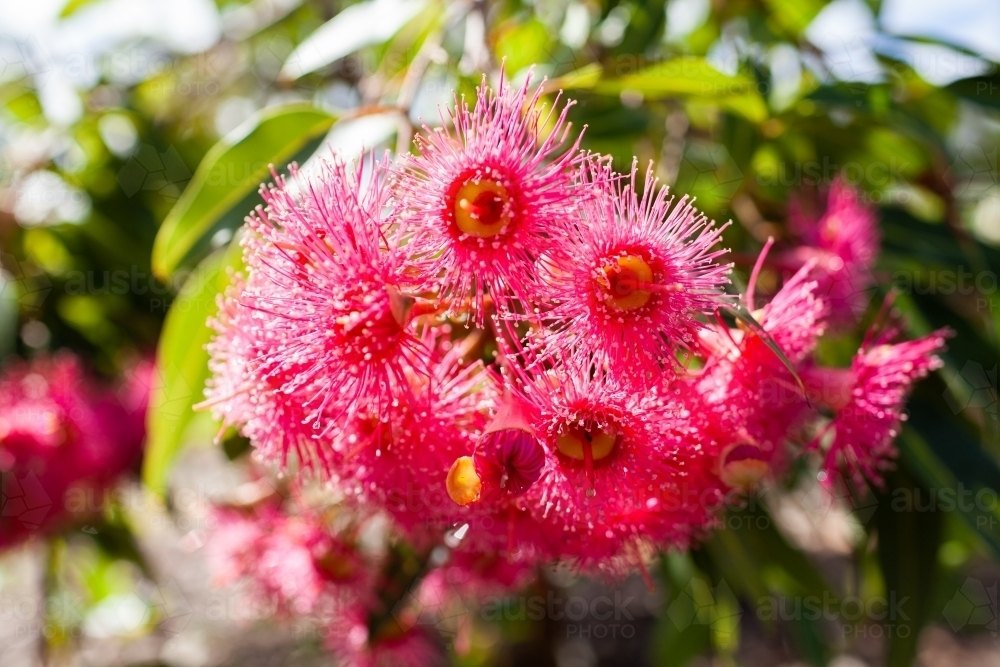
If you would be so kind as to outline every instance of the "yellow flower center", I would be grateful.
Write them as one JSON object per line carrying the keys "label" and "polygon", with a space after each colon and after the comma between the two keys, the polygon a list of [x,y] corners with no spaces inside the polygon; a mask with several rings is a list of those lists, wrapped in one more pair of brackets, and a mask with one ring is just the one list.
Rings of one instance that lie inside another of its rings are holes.
{"label": "yellow flower center", "polygon": [[634,255],[621,255],[617,257],[609,258],[600,270],[596,280],[602,302],[617,311],[625,312],[638,309],[646,305],[654,294],[647,288],[653,280],[653,271],[649,264],[641,257]]}
{"label": "yellow flower center", "polygon": [[618,440],[618,435],[613,429],[603,430],[598,427],[587,429],[577,426],[564,431],[556,438],[556,447],[563,455],[576,460],[586,460],[586,448],[589,448],[592,460],[597,461],[605,458],[611,454]]}
{"label": "yellow flower center", "polygon": [[494,180],[474,178],[467,181],[458,189],[454,201],[455,224],[461,233],[480,238],[488,238],[501,234],[510,226],[513,216],[511,197],[507,189]]}
{"label": "yellow flower center", "polygon": [[452,500],[457,504],[463,506],[479,500],[482,488],[482,482],[475,469],[473,458],[469,456],[464,456],[457,459],[453,464],[446,478],[446,490]]}

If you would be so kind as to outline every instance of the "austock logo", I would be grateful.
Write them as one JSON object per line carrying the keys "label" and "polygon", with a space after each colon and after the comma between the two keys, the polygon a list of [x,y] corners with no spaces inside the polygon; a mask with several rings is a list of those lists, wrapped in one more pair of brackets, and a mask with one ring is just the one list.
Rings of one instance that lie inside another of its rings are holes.
{"label": "austock logo", "polygon": [[453,641],[473,609],[467,604],[461,590],[451,585],[446,579],[441,586],[427,586],[420,582],[415,583],[397,603],[391,611],[393,617],[404,631],[418,625],[434,629],[447,643]]}
{"label": "austock logo", "polygon": [[959,196],[967,196],[971,198],[978,198],[986,195],[1000,193],[1000,165],[998,165],[998,147],[994,145],[991,149],[978,144],[967,144],[957,152],[945,176],[951,180],[954,193]]}
{"label": "austock logo", "polygon": [[967,409],[974,409],[981,410],[995,420],[998,418],[998,366],[994,365],[992,369],[986,369],[982,364],[972,361],[966,361],[959,375],[965,390],[964,395],[960,397],[953,396],[952,391],[946,391],[944,397],[952,411],[957,414]]}
{"label": "austock logo", "polygon": [[743,612],[733,592],[725,580],[721,580],[713,589],[709,581],[694,576],[683,589],[676,595],[667,608],[667,616],[679,631],[683,631],[694,625],[709,625],[715,635],[727,635],[735,631]]}
{"label": "austock logo", "polygon": [[34,472],[29,472],[20,478],[11,471],[0,472],[0,517],[5,522],[18,522],[24,527],[30,530],[35,530],[39,528],[53,506],[52,500],[45,491]]}
{"label": "austock logo", "polygon": [[145,628],[155,624],[161,634],[167,637],[173,637],[181,633],[187,626],[194,611],[175,580],[171,579],[158,583],[142,579],[132,590],[125,594],[109,596],[83,621],[89,635],[108,637],[131,635]]}
{"label": "austock logo", "polygon": [[973,630],[987,630],[993,637],[997,637],[998,629],[998,581],[986,582],[971,577],[966,579],[961,587],[943,608],[943,616],[953,630],[957,632],[964,629]]}
{"label": "austock logo", "polygon": [[151,145],[141,144],[133,155],[129,157],[117,175],[117,181],[128,198],[142,191],[159,193],[166,200],[172,201],[177,199],[192,175],[175,147],[171,146],[165,151],[161,152]]}
{"label": "austock logo", "polygon": [[19,259],[10,253],[0,253],[0,298],[9,299],[16,302],[30,314],[38,313],[44,301],[52,290],[52,284],[47,275],[32,262]]}
{"label": "austock logo", "polygon": [[36,76],[48,70],[39,45],[36,39],[22,40],[8,35],[0,34],[0,83],[9,82],[16,82],[31,76]]}
{"label": "austock logo", "polygon": [[689,192],[702,198],[712,200],[717,208],[726,207],[738,191],[744,180],[744,175],[729,152],[724,146],[701,141],[693,141],[688,144],[683,153],[682,160],[677,178],[676,189],[680,192]]}

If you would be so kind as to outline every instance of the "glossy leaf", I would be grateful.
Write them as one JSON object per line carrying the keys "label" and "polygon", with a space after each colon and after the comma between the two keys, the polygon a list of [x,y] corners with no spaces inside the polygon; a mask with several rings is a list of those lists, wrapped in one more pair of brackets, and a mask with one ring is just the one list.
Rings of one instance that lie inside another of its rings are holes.
{"label": "glossy leaf", "polygon": [[282,68],[280,76],[286,80],[294,80],[319,69],[364,47],[380,44],[388,40],[428,4],[423,0],[369,0],[345,8],[302,42],[290,55]]}
{"label": "glossy leaf", "polygon": [[793,36],[797,36],[803,32],[809,24],[820,12],[824,6],[822,0],[764,0],[774,22],[785,31]]}
{"label": "glossy leaf", "polygon": [[314,151],[336,119],[333,115],[307,104],[294,104],[268,110],[250,120],[212,147],[202,161],[186,189],[161,226],[153,247],[152,262],[154,273],[162,279],[169,278],[176,270],[200,251],[206,250],[212,235],[222,229],[237,229],[245,217],[259,201],[258,188],[268,177],[270,164],[280,169],[290,162],[302,160]]}
{"label": "glossy leaf", "polygon": [[[665,601],[666,607],[660,619],[652,651],[657,658],[656,663],[673,667],[683,667],[699,655],[710,649],[712,642],[710,623],[704,622],[708,619],[698,617],[698,606],[705,604],[709,610],[713,608],[710,588],[705,597],[704,575],[698,572],[689,556],[671,552],[662,558],[661,576],[669,588],[669,596]],[[709,599],[694,599],[704,597]]]}
{"label": "glossy leaf", "polygon": [[823,665],[828,657],[822,638],[824,633],[819,619],[804,615],[795,618],[783,619],[777,612],[780,598],[793,598],[800,601],[835,601],[838,596],[806,556],[790,544],[778,530],[765,506],[756,498],[748,501],[746,507],[729,511],[724,522],[725,528],[712,535],[702,547],[715,571],[738,593],[746,600],[765,626],[779,620],[787,620],[800,653],[812,664]]}
{"label": "glossy leaf", "polygon": [[934,579],[937,573],[937,556],[941,541],[944,515],[939,510],[925,511],[913,506],[907,511],[894,511],[892,499],[902,491],[915,494],[921,491],[928,493],[927,489],[923,489],[902,469],[887,475],[887,482],[893,493],[879,497],[883,510],[875,513],[875,520],[878,532],[878,557],[885,584],[888,617],[883,620],[888,630],[884,663],[889,667],[906,667],[914,662],[921,630],[929,619],[931,595]]}
{"label": "glossy leaf", "polygon": [[936,405],[916,400],[910,403],[908,424],[897,442],[902,460],[931,492],[935,509],[956,513],[993,552],[995,557],[1000,557],[1000,510],[995,503],[983,502],[982,497],[995,499],[995,490],[1000,488],[1000,466],[966,431],[965,427],[956,419],[947,417]]}
{"label": "glossy leaf", "polygon": [[757,90],[757,84],[753,78],[743,74],[731,75],[721,72],[703,58],[693,57],[679,57],[655,64],[624,76],[593,81],[592,74],[583,69],[576,77],[567,77],[564,85],[568,88],[572,85],[591,89],[602,94],[619,95],[626,91],[637,93],[651,100],[667,99],[682,96],[720,104],[732,112],[739,114],[754,122],[761,122],[767,118],[767,107]]}
{"label": "glossy leaf", "polygon": [[147,416],[147,442],[142,474],[144,482],[151,490],[162,494],[165,490],[170,469],[184,442],[185,432],[194,417],[193,406],[202,400],[205,383],[209,375],[207,345],[213,333],[207,322],[217,311],[217,298],[229,283],[228,269],[239,266],[241,251],[239,243],[234,239],[227,250],[220,250],[205,259],[185,284],[167,315],[157,351],[156,379],[151,390],[150,407]]}

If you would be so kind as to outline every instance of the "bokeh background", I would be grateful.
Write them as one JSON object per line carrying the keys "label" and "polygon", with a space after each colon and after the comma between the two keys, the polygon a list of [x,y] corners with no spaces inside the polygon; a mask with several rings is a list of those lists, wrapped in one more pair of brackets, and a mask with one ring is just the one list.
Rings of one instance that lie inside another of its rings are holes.
{"label": "bokeh background", "polygon": [[[883,244],[870,296],[872,314],[891,291],[913,337],[946,325],[956,331],[941,371],[918,386],[899,445],[900,461],[884,489],[829,492],[816,485],[816,470],[803,463],[787,487],[769,489],[726,511],[722,529],[692,553],[665,553],[652,590],[640,579],[598,583],[555,568],[524,593],[453,612],[428,607],[418,618],[442,631],[456,665],[602,665],[999,665],[1000,445],[997,404],[1000,244],[1000,5],[990,0],[675,0],[593,1],[273,0],[1,0],[0,25],[0,365],[58,350],[73,350],[90,372],[110,383],[139,384],[150,395],[145,454],[117,483],[76,501],[71,522],[0,553],[0,666],[26,665],[327,665],[320,629],[247,603],[238,587],[214,588],[203,545],[212,533],[211,506],[277,492],[249,472],[245,443],[234,437],[213,446],[217,426],[193,411],[207,375],[206,325],[233,259],[232,240],[269,170],[334,152],[355,154],[364,147],[406,152],[415,131],[439,123],[438,106],[472,91],[481,78],[544,76],[551,100],[558,89],[577,101],[570,119],[586,129],[583,147],[613,155],[619,169],[653,160],[659,177],[718,221],[733,220],[724,237],[741,281],[766,238],[786,236],[789,198],[818,206],[837,179],[857,188],[879,217]],[[845,365],[861,340],[858,333],[825,342],[823,361]],[[0,514],[23,523],[20,481],[4,477]]]}

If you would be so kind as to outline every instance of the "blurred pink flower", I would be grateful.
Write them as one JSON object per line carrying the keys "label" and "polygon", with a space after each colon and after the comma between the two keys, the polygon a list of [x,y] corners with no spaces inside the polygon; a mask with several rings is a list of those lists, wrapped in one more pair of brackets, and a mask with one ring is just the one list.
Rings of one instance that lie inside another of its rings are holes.
{"label": "blurred pink flower", "polygon": [[318,518],[307,512],[294,516],[286,515],[272,505],[243,510],[219,507],[214,510],[216,525],[209,538],[209,555],[217,585],[226,585],[243,579],[250,584],[252,596],[265,608],[272,608],[280,614],[311,615],[337,615],[345,608],[361,602],[372,582],[369,567],[352,546],[338,539],[325,529]]}
{"label": "blurred pink flower", "polygon": [[150,365],[144,363],[135,369],[131,382],[117,392],[99,385],[84,374],[78,359],[69,353],[63,352],[50,357],[41,357],[29,363],[16,360],[0,375],[0,473],[3,477],[3,496],[0,502],[0,547],[12,545],[37,532],[48,532],[88,517],[74,514],[81,512],[88,515],[102,509],[93,502],[70,503],[67,494],[75,490],[85,494],[99,493],[115,482],[120,475],[138,461],[144,436],[145,409],[148,399]]}
{"label": "blurred pink flower", "polygon": [[[899,432],[901,422],[905,420],[905,402],[914,383],[944,364],[936,354],[943,350],[950,331],[943,328],[917,340],[895,343],[890,342],[896,332],[890,329],[880,333],[871,330],[849,369],[815,368],[807,373],[807,385],[821,388],[819,395],[834,414],[832,421],[814,440],[813,445],[826,448],[823,466],[828,482],[832,482],[841,465],[856,485],[863,485],[866,479],[877,485],[882,485],[882,471],[889,467],[897,452],[894,441]],[[832,429],[832,438],[827,445],[824,436]]]}
{"label": "blurred pink flower", "polygon": [[781,262],[796,269],[811,260],[816,263],[811,276],[819,283],[817,293],[829,304],[831,324],[841,327],[855,326],[867,307],[875,280],[872,271],[879,252],[880,240],[876,215],[873,209],[862,202],[860,193],[839,179],[830,187],[825,210],[818,219],[811,218],[804,212],[800,201],[793,199],[790,206],[789,221],[791,229],[798,235],[801,245],[788,252],[781,258]]}

